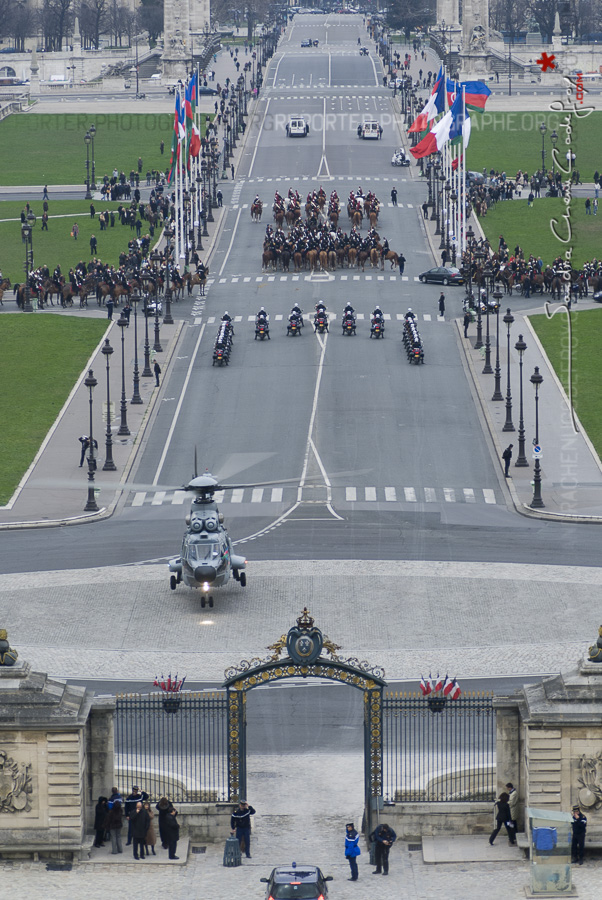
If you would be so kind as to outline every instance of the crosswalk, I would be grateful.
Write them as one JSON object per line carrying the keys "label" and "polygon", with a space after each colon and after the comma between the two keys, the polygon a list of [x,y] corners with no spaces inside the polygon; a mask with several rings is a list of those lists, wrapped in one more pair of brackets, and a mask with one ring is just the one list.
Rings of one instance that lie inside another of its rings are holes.
{"label": "crosswalk", "polygon": [[386,176],[373,176],[359,175],[345,176],[341,175],[331,176],[321,176],[300,174],[293,176],[289,174],[270,177],[260,176],[244,179],[241,178],[237,183],[243,186],[247,184],[258,184],[265,183],[284,182],[289,186],[299,181],[321,181],[351,182],[363,186],[364,182],[370,183],[387,182],[406,182],[409,180],[404,177]]}
{"label": "crosswalk", "polygon": [[[359,503],[408,504],[447,504],[451,503],[496,505],[500,499],[493,488],[457,487],[424,487],[406,486],[400,487],[350,486],[342,488],[332,488],[332,502],[337,506]],[[215,499],[218,504],[228,505],[255,504],[291,504],[297,500],[298,488],[282,488],[278,487],[266,488],[258,487],[215,492]],[[185,491],[136,492],[130,495],[129,505],[133,507],[173,505],[180,506],[191,499],[191,495]],[[316,501],[316,490],[321,491],[324,487],[311,487],[302,489],[302,499]]]}
{"label": "crosswalk", "polygon": [[[404,203],[400,202],[394,204],[390,201],[385,203],[381,203],[381,206],[386,206],[389,208],[394,208],[392,207],[401,208],[414,209],[414,205],[410,203],[406,203],[404,208]],[[233,202],[231,208],[234,209],[242,209],[242,210],[250,208],[250,204],[247,203],[239,205],[235,202]]]}

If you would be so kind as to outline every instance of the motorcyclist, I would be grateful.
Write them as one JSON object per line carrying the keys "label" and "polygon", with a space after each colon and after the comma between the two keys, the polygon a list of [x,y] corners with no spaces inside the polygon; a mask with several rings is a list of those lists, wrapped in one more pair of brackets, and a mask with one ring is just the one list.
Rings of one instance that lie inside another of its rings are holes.
{"label": "motorcyclist", "polygon": [[292,308],[289,317],[289,321],[293,319],[293,318],[298,319],[300,327],[304,326],[303,325],[303,312],[299,305],[295,304]]}
{"label": "motorcyclist", "polygon": [[405,319],[408,320],[414,320],[416,317],[411,308],[407,308],[409,309],[405,315]]}
{"label": "motorcyclist", "polygon": [[324,303],[320,301],[315,305],[316,315],[318,315],[326,313],[326,308]]}
{"label": "motorcyclist", "polygon": [[349,303],[347,303],[344,308],[343,313],[343,321],[352,321],[354,325],[356,322],[356,317],[355,312],[353,306]]}
{"label": "motorcyclist", "polygon": [[256,321],[257,323],[261,320],[267,324],[269,321],[269,316],[265,310],[263,305],[258,312],[256,316]]}

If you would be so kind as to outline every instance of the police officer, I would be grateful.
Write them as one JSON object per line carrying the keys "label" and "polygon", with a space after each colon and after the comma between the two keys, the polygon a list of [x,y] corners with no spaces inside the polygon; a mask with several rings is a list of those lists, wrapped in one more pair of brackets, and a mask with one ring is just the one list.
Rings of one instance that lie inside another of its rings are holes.
{"label": "police officer", "polygon": [[571,851],[572,863],[582,865],[584,857],[584,848],[587,823],[587,818],[582,814],[578,805],[572,807],[572,838]]}

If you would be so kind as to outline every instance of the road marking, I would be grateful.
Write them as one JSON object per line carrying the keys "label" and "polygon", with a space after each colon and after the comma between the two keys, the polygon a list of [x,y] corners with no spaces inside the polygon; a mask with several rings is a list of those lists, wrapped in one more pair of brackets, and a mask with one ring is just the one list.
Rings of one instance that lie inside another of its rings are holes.
{"label": "road marking", "polygon": [[264,490],[263,488],[255,488],[252,490],[251,503],[258,503],[262,502]]}
{"label": "road marking", "polygon": [[241,503],[243,499],[244,489],[237,488],[239,489],[233,489],[230,503]]}
{"label": "road marking", "polygon": [[165,499],[166,493],[165,491],[157,491],[152,500],[152,505],[157,506],[162,504],[164,499]]}
{"label": "road marking", "polygon": [[172,505],[182,505],[188,494],[184,491],[178,491],[180,490],[174,492],[174,495],[172,501]]}
{"label": "road marking", "polygon": [[423,314],[423,320],[428,322],[432,320],[431,318],[431,314]]}
{"label": "road marking", "polygon": [[272,488],[271,493],[271,502],[282,502],[283,488]]}
{"label": "road marking", "polygon": [[376,487],[365,487],[365,501],[376,501]]}
{"label": "road marking", "polygon": [[234,227],[232,231],[232,236],[225,255],[224,260],[219,272],[219,276],[222,275],[229,258],[230,253],[236,236],[236,234],[242,211],[242,209],[239,209],[237,215]]}
{"label": "road marking", "polygon": [[385,500],[388,502],[395,502],[397,498],[396,495],[396,489],[393,487],[385,487]]}
{"label": "road marking", "polygon": [[357,491],[355,487],[347,487],[345,490],[345,500],[351,502],[355,502],[357,498]]}
{"label": "road marking", "polygon": [[475,494],[473,489],[469,488],[464,488],[463,491],[466,503],[472,503],[476,502]]}
{"label": "road marking", "polygon": [[455,502],[455,493],[454,489],[448,488],[443,488],[445,502]]}
{"label": "road marking", "polygon": [[425,498],[426,502],[436,502],[436,491],[434,488],[426,487],[424,488]]}
{"label": "road marking", "polygon": [[132,506],[142,506],[146,497],[146,492],[137,492],[134,497],[132,502]]}
{"label": "road marking", "polygon": [[494,490],[490,489],[483,489],[483,494],[485,503],[491,504],[495,504],[496,502],[495,494]]}
{"label": "road marking", "polygon": [[404,487],[404,494],[406,502],[416,502],[417,500],[415,489],[412,487]]}

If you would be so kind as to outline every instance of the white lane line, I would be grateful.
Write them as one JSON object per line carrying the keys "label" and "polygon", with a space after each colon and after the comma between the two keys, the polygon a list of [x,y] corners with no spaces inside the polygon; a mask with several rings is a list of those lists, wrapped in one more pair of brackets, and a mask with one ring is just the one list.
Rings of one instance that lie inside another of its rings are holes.
{"label": "white lane line", "polygon": [[412,487],[404,487],[404,494],[406,502],[417,502],[417,499],[415,489]]}
{"label": "white lane line", "polygon": [[423,320],[428,322],[429,321],[432,319],[431,314],[423,314]]}
{"label": "white lane line", "polygon": [[377,497],[376,496],[376,487],[365,487],[365,501],[376,501]]}
{"label": "white lane line", "polygon": [[251,176],[255,160],[261,141],[261,136],[269,108],[270,103],[270,99],[268,99],[260,127],[256,142],[255,148],[249,169],[248,176],[249,178]]}
{"label": "white lane line", "polygon": [[164,500],[166,495],[166,491],[159,491],[155,493],[150,505],[157,506],[162,504]]}
{"label": "white lane line", "polygon": [[243,281],[245,282],[243,283],[247,283],[251,281],[251,277],[249,276],[245,277],[244,277]]}
{"label": "white lane line", "polygon": [[262,502],[264,490],[263,488],[254,488],[252,491],[251,503],[258,503]]}
{"label": "white lane line", "polygon": [[436,502],[436,491],[434,488],[426,487],[424,488],[425,498],[425,502]]}
{"label": "white lane line", "polygon": [[191,377],[193,367],[195,363],[198,351],[205,329],[204,323],[200,329],[199,335],[192,355],[184,383],[181,390],[179,400],[175,410],[173,419],[164,445],[162,454],[152,483],[155,485],[159,482],[160,474],[171,443],[177,422],[185,397],[187,387]]}
{"label": "white lane line", "polygon": [[234,227],[232,232],[232,236],[227,250],[225,256],[224,260],[219,272],[219,276],[222,276],[223,272],[228,261],[229,257],[236,235],[238,226],[242,212],[242,209],[239,209],[237,215]]}
{"label": "white lane line", "polygon": [[351,502],[355,502],[357,498],[357,489],[354,487],[347,487],[345,490],[345,500]]}
{"label": "white lane line", "polygon": [[385,487],[385,500],[388,502],[395,502],[397,498],[396,495],[396,489],[393,487]]}
{"label": "white lane line", "polygon": [[496,502],[495,494],[494,490],[490,489],[483,489],[483,494],[485,503],[491,504],[495,504]]}
{"label": "white lane line", "polygon": [[455,493],[454,489],[448,488],[443,488],[445,502],[455,502]]}
{"label": "white lane line", "polygon": [[233,490],[231,500],[232,503],[242,503],[244,490],[239,488]]}
{"label": "white lane line", "polygon": [[172,505],[182,505],[188,494],[184,491],[179,491],[175,491],[172,500]]}
{"label": "white lane line", "polygon": [[132,502],[132,506],[142,506],[146,497],[146,492],[137,492],[134,497]]}
{"label": "white lane line", "polygon": [[213,316],[212,316],[208,318],[207,323],[208,324],[214,324],[216,320],[217,319]]}
{"label": "white lane line", "polygon": [[469,488],[464,488],[463,491],[466,504],[467,503],[472,503],[476,502],[475,494],[473,489]]}
{"label": "white lane line", "polygon": [[271,502],[282,502],[283,488],[272,488],[271,493]]}

